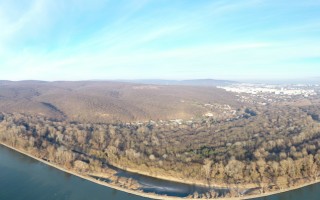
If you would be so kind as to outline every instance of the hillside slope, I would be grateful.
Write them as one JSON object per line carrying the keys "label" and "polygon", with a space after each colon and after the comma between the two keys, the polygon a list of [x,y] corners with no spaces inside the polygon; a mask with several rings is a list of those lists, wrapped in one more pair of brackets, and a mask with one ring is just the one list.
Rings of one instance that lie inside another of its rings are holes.
{"label": "hillside slope", "polygon": [[200,116],[208,112],[217,112],[218,115],[220,110],[212,110],[205,106],[205,104],[226,104],[237,107],[238,105],[233,94],[224,91],[213,87],[175,86],[171,86],[140,84],[100,81],[60,82],[24,81],[16,82],[0,81],[0,111],[10,113],[15,112],[47,116],[53,118],[81,121],[94,122],[107,122],[119,120],[124,121],[133,121],[181,119],[189,119],[196,116]]}

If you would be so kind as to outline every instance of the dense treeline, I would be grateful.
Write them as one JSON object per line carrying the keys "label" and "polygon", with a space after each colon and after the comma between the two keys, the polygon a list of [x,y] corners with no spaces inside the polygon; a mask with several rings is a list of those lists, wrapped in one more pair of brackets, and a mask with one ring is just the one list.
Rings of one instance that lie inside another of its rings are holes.
{"label": "dense treeline", "polygon": [[209,117],[195,119],[191,121],[180,123],[153,122],[137,124],[130,123],[96,124],[49,120],[43,117],[18,114],[0,114],[0,140],[10,145],[22,148],[36,156],[82,172],[95,171],[100,172],[105,170],[107,163],[115,166],[137,170],[154,176],[180,178],[189,181],[220,185],[235,184],[258,186],[264,191],[286,188],[315,180],[320,176],[320,124],[303,109],[285,106],[287,107],[276,107],[267,110],[259,108],[245,109],[243,117],[226,121],[219,121]]}

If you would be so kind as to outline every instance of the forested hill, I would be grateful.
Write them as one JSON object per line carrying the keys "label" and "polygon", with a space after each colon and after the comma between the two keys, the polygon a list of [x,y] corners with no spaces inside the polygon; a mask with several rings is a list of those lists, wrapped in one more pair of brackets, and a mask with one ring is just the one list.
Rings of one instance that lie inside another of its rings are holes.
{"label": "forested hill", "polygon": [[[40,158],[72,170],[79,171],[84,174],[97,173],[108,173],[107,163],[125,169],[132,169],[151,176],[168,177],[193,183],[205,183],[211,185],[231,186],[238,185],[242,187],[258,187],[258,193],[278,190],[302,185],[319,179],[320,159],[319,143],[320,133],[320,124],[302,109],[283,107],[284,106],[266,110],[253,111],[247,110],[237,118],[227,121],[219,121],[209,117],[200,118],[192,121],[178,122],[166,122],[162,121],[141,123],[127,123],[101,124],[51,121],[43,117],[0,113],[0,141],[15,148],[22,149]],[[228,194],[230,196],[240,196],[239,191]],[[208,197],[216,197],[211,194],[204,194]],[[193,197],[198,198],[197,193]],[[118,185],[122,183],[113,182]]]}
{"label": "forested hill", "polygon": [[214,87],[172,86],[128,83],[100,81],[60,82],[28,81],[21,81],[17,82],[5,81],[0,81],[0,111],[10,113],[15,112],[20,113],[41,115],[57,119],[66,119],[70,121],[95,122],[134,121],[159,120],[182,119],[189,119],[196,116],[201,116],[208,112],[219,112],[219,110],[214,111],[204,105],[213,104],[222,105],[226,104],[237,107],[239,105],[235,100],[235,96],[220,89]]}
{"label": "forested hill", "polygon": [[[130,169],[150,176],[167,177],[175,180],[234,188],[240,185],[246,189],[255,188],[251,193],[259,193],[299,186],[320,179],[320,125],[319,121],[320,111],[320,96],[316,94],[307,97],[303,95],[278,95],[271,93],[247,94],[233,94],[214,87],[172,86],[111,82],[51,82],[29,81],[17,82],[1,81],[0,86],[0,142],[25,151],[35,156],[71,170],[78,171],[86,175],[93,173],[113,173],[113,178],[118,179],[108,166],[112,165],[124,169]],[[241,196],[239,191],[228,196]],[[216,197],[212,194],[202,194],[208,197]],[[115,180],[114,184],[122,185]],[[200,197],[195,193],[194,198]]]}

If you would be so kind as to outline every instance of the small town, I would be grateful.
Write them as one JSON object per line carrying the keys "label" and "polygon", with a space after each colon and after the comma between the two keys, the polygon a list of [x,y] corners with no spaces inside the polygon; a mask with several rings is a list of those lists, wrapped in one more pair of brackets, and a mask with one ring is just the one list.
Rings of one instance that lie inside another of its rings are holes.
{"label": "small town", "polygon": [[311,99],[316,98],[319,94],[319,85],[306,85],[302,84],[298,85],[278,85],[256,84],[250,84],[245,83],[241,84],[235,84],[227,86],[219,86],[217,87],[226,91],[236,93],[239,102],[246,103],[254,104],[263,106],[271,103],[275,103],[297,101],[307,99]]}
{"label": "small town", "polygon": [[313,86],[302,85],[286,86],[278,85],[274,85],[254,84],[234,84],[236,85],[226,86],[228,87],[219,86],[217,87],[223,89],[230,92],[240,93],[255,94],[269,94],[295,96],[302,96],[306,97],[315,95],[317,94],[314,89],[309,89]]}

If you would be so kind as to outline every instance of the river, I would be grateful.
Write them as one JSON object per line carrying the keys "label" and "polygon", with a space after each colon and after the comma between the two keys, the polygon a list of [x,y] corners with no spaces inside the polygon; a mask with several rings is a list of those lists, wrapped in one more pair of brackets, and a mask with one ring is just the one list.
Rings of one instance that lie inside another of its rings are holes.
{"label": "river", "polygon": [[24,155],[7,148],[0,145],[0,200],[78,200],[147,200],[147,198],[143,198],[93,183],[89,181],[80,178],[61,171]]}
{"label": "river", "polygon": [[[147,200],[147,198],[140,197],[99,185],[61,171],[7,148],[0,145],[0,200],[26,200],[24,199],[41,200],[45,199],[48,200]],[[256,200],[299,200],[303,199],[314,200],[319,200],[320,194],[320,184],[316,184],[311,186],[285,193],[272,196],[255,199]],[[168,186],[176,187],[171,182]]]}

